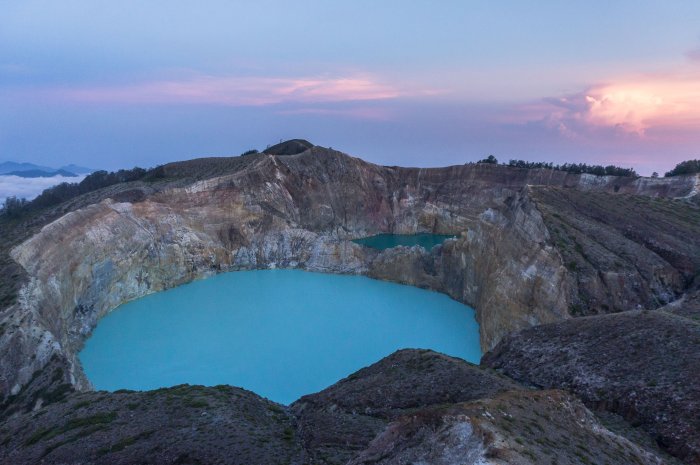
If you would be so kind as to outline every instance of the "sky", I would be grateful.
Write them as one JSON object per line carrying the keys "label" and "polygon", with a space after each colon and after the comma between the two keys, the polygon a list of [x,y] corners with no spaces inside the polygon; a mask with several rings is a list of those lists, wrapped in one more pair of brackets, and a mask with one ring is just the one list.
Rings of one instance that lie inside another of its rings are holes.
{"label": "sky", "polygon": [[24,161],[53,166],[73,163],[103,169],[142,167],[202,156],[230,156],[291,138],[304,138],[383,165],[438,166],[471,162],[493,153],[498,159],[609,164],[635,168],[642,174],[667,171],[680,161],[700,156],[700,4],[697,0],[515,1],[314,1],[201,1],[0,0],[0,161]]}

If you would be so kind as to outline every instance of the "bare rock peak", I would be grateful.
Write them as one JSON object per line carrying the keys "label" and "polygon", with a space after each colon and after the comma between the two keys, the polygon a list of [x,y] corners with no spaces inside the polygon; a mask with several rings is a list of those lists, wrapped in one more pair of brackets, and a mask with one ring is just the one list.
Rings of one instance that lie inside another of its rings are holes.
{"label": "bare rock peak", "polygon": [[290,139],[292,140],[283,141],[267,148],[262,152],[271,155],[294,155],[302,153],[314,147],[315,145],[304,139]]}

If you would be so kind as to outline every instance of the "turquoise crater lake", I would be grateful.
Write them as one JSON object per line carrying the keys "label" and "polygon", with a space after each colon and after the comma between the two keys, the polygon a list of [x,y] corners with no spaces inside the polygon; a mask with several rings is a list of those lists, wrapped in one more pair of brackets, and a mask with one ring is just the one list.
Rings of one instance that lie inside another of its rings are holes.
{"label": "turquoise crater lake", "polygon": [[411,247],[417,245],[429,250],[436,245],[443,243],[445,240],[457,237],[453,235],[442,235],[427,233],[421,233],[417,234],[381,234],[353,240],[355,243],[369,247],[382,250],[400,246],[406,246]]}
{"label": "turquoise crater lake", "polygon": [[285,405],[306,394],[318,391],[401,348],[431,349],[478,363],[481,356],[478,327],[472,309],[439,293],[358,276],[322,274],[295,270],[257,270],[226,273],[147,296],[120,306],[101,320],[79,355],[86,374],[97,390],[145,390],[185,383],[209,385],[228,384],[245,388]]}

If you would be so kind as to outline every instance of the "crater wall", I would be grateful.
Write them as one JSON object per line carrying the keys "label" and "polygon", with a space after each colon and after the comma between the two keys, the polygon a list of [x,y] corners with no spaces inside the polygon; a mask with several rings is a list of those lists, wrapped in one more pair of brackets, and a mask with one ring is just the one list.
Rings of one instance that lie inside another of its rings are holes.
{"label": "crater wall", "polygon": [[[69,213],[52,222],[12,250],[12,256],[28,273],[17,303],[3,312],[0,340],[0,391],[4,396],[18,392],[34,373],[54,359],[65,365],[66,381],[82,389],[90,388],[75,355],[100,318],[125,301],[224,271],[278,267],[300,268],[331,273],[354,273],[434,289],[474,307],[480,324],[482,349],[489,350],[509,331],[568,318],[577,292],[576,271],[567,267],[543,209],[543,196],[533,195],[539,186],[603,194],[613,199],[633,194],[685,197],[697,189],[697,177],[651,182],[611,177],[592,178],[547,170],[524,170],[480,164],[430,169],[380,167],[332,150],[315,147],[299,155],[282,156],[265,155],[236,172],[149,193],[133,203],[107,199]],[[351,243],[350,239],[386,232],[401,233],[428,232],[459,235],[430,251],[403,247],[380,252]],[[674,278],[679,272],[672,266],[653,273],[669,274],[652,293],[652,297],[680,295],[686,280]],[[620,287],[630,287],[623,276]],[[649,296],[638,299],[652,305]]]}

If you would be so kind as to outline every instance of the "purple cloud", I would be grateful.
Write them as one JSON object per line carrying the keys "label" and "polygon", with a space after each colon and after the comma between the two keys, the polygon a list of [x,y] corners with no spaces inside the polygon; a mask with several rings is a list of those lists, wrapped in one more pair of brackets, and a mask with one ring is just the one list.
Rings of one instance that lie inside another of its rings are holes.
{"label": "purple cloud", "polygon": [[689,51],[685,54],[688,59],[694,62],[700,62],[700,47],[699,47]]}

